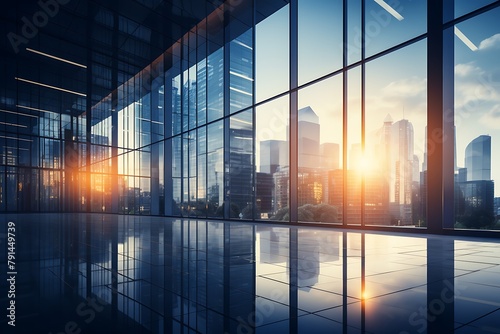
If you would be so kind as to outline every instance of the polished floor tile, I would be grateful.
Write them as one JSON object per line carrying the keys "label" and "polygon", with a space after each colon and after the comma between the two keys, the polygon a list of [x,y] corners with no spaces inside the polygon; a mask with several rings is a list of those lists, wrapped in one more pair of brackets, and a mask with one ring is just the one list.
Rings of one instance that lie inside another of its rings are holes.
{"label": "polished floor tile", "polygon": [[[1,332],[27,333],[287,333],[500,333],[500,240],[350,231],[335,229],[183,219],[89,214],[71,215],[63,214],[19,215],[1,215],[3,227],[8,220],[16,223],[16,329],[12,330],[5,315],[0,318]],[[7,270],[0,271],[1,309],[6,310],[8,298]],[[0,232],[2,269],[7,267],[5,227]]]}

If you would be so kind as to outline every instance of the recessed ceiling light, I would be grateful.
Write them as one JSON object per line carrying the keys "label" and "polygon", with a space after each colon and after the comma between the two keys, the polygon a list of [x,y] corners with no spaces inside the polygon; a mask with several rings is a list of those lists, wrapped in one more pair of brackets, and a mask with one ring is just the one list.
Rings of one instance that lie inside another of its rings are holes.
{"label": "recessed ceiling light", "polygon": [[39,117],[35,115],[26,114],[12,111],[10,111],[2,109],[0,109],[0,113],[1,112],[9,113],[22,116],[37,118]]}
{"label": "recessed ceiling light", "polygon": [[0,138],[12,139],[22,141],[32,142],[34,140],[30,140],[16,137],[7,136],[4,136],[0,135]]}
{"label": "recessed ceiling light", "polygon": [[29,149],[24,148],[20,148],[8,146],[4,146],[4,148],[6,148],[16,150],[29,151]]}
{"label": "recessed ceiling light", "polygon": [[473,51],[477,51],[478,49],[479,48],[456,26],[454,27],[454,32],[457,37],[470,49]]}
{"label": "recessed ceiling light", "polygon": [[15,105],[17,106],[15,107],[22,108],[30,110],[42,112],[55,114],[59,115],[59,113],[54,112],[42,109],[30,107],[28,106],[19,105]]}
{"label": "recessed ceiling light", "polygon": [[18,124],[3,122],[0,121],[0,124],[11,126],[20,127],[27,128],[27,126]]}
{"label": "recessed ceiling light", "polygon": [[86,68],[87,68],[87,66],[82,64],[77,63],[69,60],[48,54],[40,51],[29,48],[26,48],[26,50],[43,56],[47,57],[63,62],[74,65],[79,67]]}
{"label": "recessed ceiling light", "polygon": [[390,14],[398,20],[401,21],[405,18],[397,12],[397,11],[384,1],[382,0],[374,0],[374,1],[387,11]]}
{"label": "recessed ceiling light", "polygon": [[86,94],[58,87],[45,84],[29,80],[21,78],[15,77],[16,80],[32,84],[38,85],[44,87],[53,89],[65,92],[74,94],[80,96],[86,97]]}

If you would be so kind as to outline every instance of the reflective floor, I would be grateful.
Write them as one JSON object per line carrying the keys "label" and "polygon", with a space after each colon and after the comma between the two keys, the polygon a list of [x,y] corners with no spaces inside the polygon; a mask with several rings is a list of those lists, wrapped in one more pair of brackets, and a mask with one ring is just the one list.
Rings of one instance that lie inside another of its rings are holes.
{"label": "reflective floor", "polygon": [[[57,333],[376,333],[500,333],[500,240],[353,232],[335,229],[246,224],[240,223],[92,214],[84,215],[45,214],[41,215],[2,215],[0,291],[1,333]],[[8,291],[10,287],[7,281],[7,221],[15,222],[16,240],[15,329],[7,324]]]}

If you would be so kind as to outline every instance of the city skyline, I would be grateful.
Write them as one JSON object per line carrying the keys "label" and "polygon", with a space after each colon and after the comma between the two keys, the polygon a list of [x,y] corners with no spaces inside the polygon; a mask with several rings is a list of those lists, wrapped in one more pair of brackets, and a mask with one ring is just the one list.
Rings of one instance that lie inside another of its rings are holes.
{"label": "city skyline", "polygon": [[[384,220],[403,225],[411,225],[420,224],[425,214],[425,207],[421,200],[426,197],[427,181],[426,150],[422,162],[414,152],[414,127],[408,119],[394,120],[388,112],[363,154],[361,143],[352,143],[349,149],[347,169],[349,196],[346,203],[353,203],[352,191],[361,197],[361,185],[359,177],[365,177],[365,190],[367,194],[378,193],[379,200],[386,201],[385,207],[379,203],[379,211],[367,211],[365,221],[377,224]],[[337,198],[343,194],[343,173],[330,173],[340,169],[342,158],[339,154],[339,143],[320,142],[322,120],[309,105],[298,110],[298,148],[299,206],[307,204],[333,204],[340,210],[344,203]],[[467,211],[459,198],[467,197],[483,198],[482,203],[490,203],[485,210],[493,212],[494,184],[491,178],[491,136],[481,135],[470,142],[466,148],[464,167],[455,163],[455,186],[457,215]],[[287,207],[289,190],[288,185],[289,173],[288,148],[287,141],[274,139],[261,141],[258,147],[261,156],[258,171],[274,176],[275,189],[271,195],[266,195],[272,203],[264,204],[268,208],[273,208],[275,213]],[[476,194],[470,189],[477,189],[469,181],[482,181],[476,186],[484,188],[488,195],[484,193]],[[368,204],[376,198],[365,197]],[[351,214],[360,215],[360,208],[353,212]],[[336,162],[327,166],[329,159]],[[486,202],[484,196],[492,196]],[[360,173],[357,178],[353,172]],[[332,150],[323,149],[330,146]],[[286,125],[287,137],[289,129]],[[329,177],[324,174],[328,170]]]}

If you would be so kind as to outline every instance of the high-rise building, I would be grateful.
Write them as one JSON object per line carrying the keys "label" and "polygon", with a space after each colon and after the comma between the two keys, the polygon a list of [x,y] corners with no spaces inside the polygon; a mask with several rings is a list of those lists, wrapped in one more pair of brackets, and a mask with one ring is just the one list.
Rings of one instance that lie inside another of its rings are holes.
{"label": "high-rise building", "polygon": [[462,227],[471,228],[481,228],[490,227],[494,220],[495,215],[494,208],[494,183],[490,180],[476,180],[474,181],[459,182],[455,184],[455,218],[458,223],[462,224]]}
{"label": "high-rise building", "polygon": [[390,114],[387,114],[384,120],[382,129],[381,142],[381,150],[380,154],[381,162],[381,169],[386,175],[390,175],[391,165],[391,142],[392,130],[393,120]]}
{"label": "high-rise building", "polygon": [[335,143],[324,143],[320,145],[320,152],[321,158],[320,165],[323,171],[322,176],[323,199],[323,203],[328,203],[329,191],[328,172],[339,169],[340,165],[339,161],[340,155],[339,148],[339,144]]}
{"label": "high-rise building", "polygon": [[500,197],[495,197],[494,200],[494,213],[496,217],[500,216]]}
{"label": "high-rise building", "polygon": [[405,119],[392,123],[391,132],[391,139],[390,143],[391,147],[391,181],[390,190],[391,192],[390,199],[393,209],[391,210],[396,219],[403,225],[408,225],[413,223],[412,216],[412,186],[414,171],[413,165],[414,161],[414,135],[412,123]]}
{"label": "high-rise building", "polygon": [[321,143],[320,146],[320,167],[327,170],[334,170],[339,168],[339,144],[335,143]]}
{"label": "high-rise building", "polygon": [[298,110],[298,149],[299,153],[298,164],[299,167],[314,168],[318,168],[320,165],[320,127],[319,118],[312,108],[309,106]]}
{"label": "high-rise building", "polygon": [[254,188],[253,181],[253,156],[249,147],[252,145],[252,129],[233,128],[230,132],[230,137],[231,145],[229,171],[226,182],[230,183],[228,199],[231,206],[230,212],[235,216],[232,218],[247,216],[247,218],[253,217],[252,213],[253,207],[253,201],[251,197]]}
{"label": "high-rise building", "polygon": [[289,194],[290,190],[289,173],[289,167],[279,168],[273,175],[274,181],[274,204],[273,202],[275,212],[289,207]]}
{"label": "high-rise building", "polygon": [[467,146],[465,152],[465,167],[467,170],[467,181],[486,180],[491,180],[491,137],[488,135],[481,135],[471,141]]}
{"label": "high-rise building", "polygon": [[494,183],[491,179],[491,137],[488,135],[480,135],[469,143],[465,150],[465,168],[460,168],[455,176],[455,218],[458,223],[467,228],[483,228],[491,226],[494,220],[495,215],[494,208]]}
{"label": "high-rise building", "polygon": [[272,174],[268,173],[256,172],[256,210],[260,217],[267,218],[273,213],[273,204],[274,184],[274,180]]}
{"label": "high-rise building", "polygon": [[390,203],[391,220],[393,224],[404,225],[414,224],[413,212],[417,206],[411,204],[418,196],[413,192],[419,192],[420,171],[419,170],[419,160],[418,156],[414,154],[414,132],[412,123],[405,118],[394,123],[392,118],[389,113],[384,120],[380,133],[380,144],[377,154],[379,169],[379,174],[384,176],[385,182],[380,185],[380,190],[388,199]]}
{"label": "high-rise building", "polygon": [[281,140],[266,140],[260,142],[260,172],[274,174],[280,166],[288,166],[288,142]]}
{"label": "high-rise building", "polygon": [[[339,215],[339,220],[342,221],[347,218],[351,222],[359,223],[362,219],[361,184],[361,172],[358,170],[347,170],[346,174],[347,178],[347,194],[343,193],[344,185],[344,171],[340,169],[328,171],[327,175],[328,179],[328,204],[336,207]],[[384,186],[386,179],[380,174],[375,173],[364,176],[364,193],[365,201],[364,220],[366,224],[382,225],[380,224],[388,225],[391,223],[389,215],[389,202],[388,198],[381,190]],[[344,213],[344,203],[344,197],[346,208]],[[347,217],[342,216],[345,212]]]}
{"label": "high-rise building", "polygon": [[324,196],[324,183],[323,185],[324,177],[323,178],[324,173],[321,169],[315,168],[309,168],[303,167],[299,168],[298,177],[298,203],[299,207],[303,205],[310,204],[319,204],[323,202]]}

